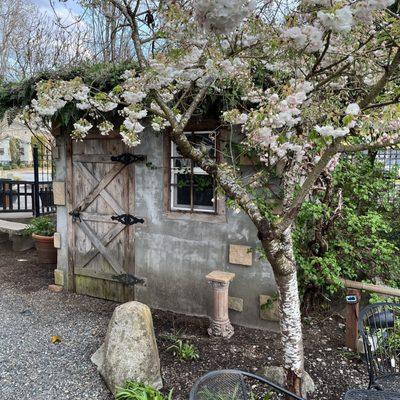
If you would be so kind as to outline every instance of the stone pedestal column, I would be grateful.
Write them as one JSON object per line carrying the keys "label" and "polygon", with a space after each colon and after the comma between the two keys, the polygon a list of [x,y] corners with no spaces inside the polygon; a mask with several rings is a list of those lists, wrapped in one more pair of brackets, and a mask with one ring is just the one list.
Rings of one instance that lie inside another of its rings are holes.
{"label": "stone pedestal column", "polygon": [[213,314],[211,320],[211,324],[208,332],[210,336],[220,336],[226,338],[230,338],[234,333],[234,329],[229,320],[228,308],[229,286],[230,282],[234,279],[235,275],[234,273],[219,271],[214,271],[209,274],[206,277],[213,289]]}

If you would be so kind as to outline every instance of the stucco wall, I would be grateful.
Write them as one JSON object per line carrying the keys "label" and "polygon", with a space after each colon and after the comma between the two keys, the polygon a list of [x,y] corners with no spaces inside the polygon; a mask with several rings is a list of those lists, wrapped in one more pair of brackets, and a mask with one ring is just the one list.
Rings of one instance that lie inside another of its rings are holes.
{"label": "stucco wall", "polygon": [[[138,163],[135,168],[135,215],[146,220],[143,226],[137,225],[135,236],[135,256],[136,276],[147,279],[146,286],[136,286],[136,298],[154,308],[176,311],[180,313],[203,316],[211,314],[211,288],[205,280],[206,274],[216,269],[233,272],[237,275],[230,287],[230,296],[243,299],[243,312],[230,311],[231,320],[235,323],[249,326],[276,329],[276,324],[259,318],[260,304],[258,295],[275,293],[275,286],[271,268],[254,255],[251,267],[229,264],[229,244],[240,244],[255,248],[257,244],[257,232],[246,215],[233,213],[227,209],[225,221],[210,222],[176,219],[166,216],[163,204],[164,183],[163,178],[163,139],[149,131],[144,133],[142,143],[133,151],[137,154],[145,154],[154,167],[150,168],[143,164]],[[57,212],[58,230],[62,235],[62,247],[59,251],[58,270],[63,270],[67,275],[67,221],[69,217],[64,206],[59,206]],[[63,138],[58,138],[59,156],[57,163],[56,180],[65,180],[65,142]]]}

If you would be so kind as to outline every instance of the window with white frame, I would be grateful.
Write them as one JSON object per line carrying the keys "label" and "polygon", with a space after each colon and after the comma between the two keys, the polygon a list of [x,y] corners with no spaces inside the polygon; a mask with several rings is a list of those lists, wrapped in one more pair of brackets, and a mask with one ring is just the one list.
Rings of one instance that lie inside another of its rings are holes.
{"label": "window with white frame", "polygon": [[[175,144],[171,141],[170,170],[170,206],[172,211],[180,211],[216,213],[216,206],[215,183],[213,178],[202,169],[194,164],[192,160],[184,158],[179,152]],[[217,153],[216,142],[214,132],[208,131],[196,131],[194,132],[185,132],[188,139],[194,146],[207,149],[210,157],[216,159]]]}
{"label": "window with white frame", "polygon": [[5,153],[5,152],[4,148],[0,148],[0,155],[4,155]]}

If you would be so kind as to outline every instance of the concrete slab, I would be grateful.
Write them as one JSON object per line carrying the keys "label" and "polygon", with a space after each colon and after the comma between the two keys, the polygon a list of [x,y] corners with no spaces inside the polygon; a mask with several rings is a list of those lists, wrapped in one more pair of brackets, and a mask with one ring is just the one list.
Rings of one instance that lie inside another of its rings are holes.
{"label": "concrete slab", "polygon": [[0,220],[0,232],[6,233],[14,235],[23,235],[27,225],[23,223],[16,222],[14,221]]}

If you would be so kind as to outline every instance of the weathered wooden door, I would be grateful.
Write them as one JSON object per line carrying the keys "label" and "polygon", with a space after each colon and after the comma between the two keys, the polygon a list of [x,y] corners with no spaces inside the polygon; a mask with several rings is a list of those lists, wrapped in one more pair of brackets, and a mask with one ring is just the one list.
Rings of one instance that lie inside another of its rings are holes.
{"label": "weathered wooden door", "polygon": [[139,221],[131,221],[134,214],[134,164],[114,157],[133,152],[122,143],[121,139],[89,139],[82,142],[73,141],[72,146],[72,210],[71,214],[73,235],[72,242],[73,248],[71,252],[74,274],[76,292],[82,294],[123,302],[134,299],[134,284],[136,284],[134,254],[134,233],[135,225],[130,223]]}

